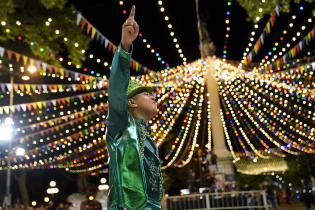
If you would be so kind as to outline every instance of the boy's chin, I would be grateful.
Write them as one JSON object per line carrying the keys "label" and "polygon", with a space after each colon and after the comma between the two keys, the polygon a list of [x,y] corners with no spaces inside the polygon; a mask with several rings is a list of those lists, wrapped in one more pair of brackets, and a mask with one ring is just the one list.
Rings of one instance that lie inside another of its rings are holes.
{"label": "boy's chin", "polygon": [[158,113],[158,109],[156,108],[157,109],[153,109],[151,113],[151,117],[152,115],[153,117]]}
{"label": "boy's chin", "polygon": [[157,108],[156,110],[152,111],[152,116],[155,116],[158,112]]}

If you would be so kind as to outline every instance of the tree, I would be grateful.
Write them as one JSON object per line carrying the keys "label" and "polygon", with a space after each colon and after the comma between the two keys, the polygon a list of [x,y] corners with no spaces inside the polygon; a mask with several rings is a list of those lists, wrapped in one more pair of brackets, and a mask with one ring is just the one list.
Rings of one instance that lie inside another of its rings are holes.
{"label": "tree", "polygon": [[24,209],[27,209],[28,205],[29,207],[30,202],[28,193],[27,188],[26,181],[27,175],[27,171],[22,169],[22,171],[21,169],[18,176],[17,174],[17,178],[16,176],[19,186],[20,194],[22,198],[22,201],[24,205]]}
{"label": "tree", "polygon": [[[275,8],[277,3],[279,3],[282,12],[290,13],[290,5],[293,1],[295,3],[299,3],[302,1],[300,0],[293,0],[295,1],[287,0],[265,0],[264,4],[261,0],[250,0],[252,1],[244,0],[237,0],[240,5],[246,10],[248,16],[248,20],[250,21],[257,22],[256,17],[258,16],[262,17],[264,15],[268,15],[272,13],[272,12]],[[313,0],[305,0],[305,2],[312,3]],[[262,13],[260,13],[256,12],[261,8],[262,10],[263,8]]]}
{"label": "tree", "polygon": [[301,178],[302,179],[309,180],[311,176],[315,176],[314,170],[315,166],[314,163],[315,159],[314,155],[313,155],[304,154],[297,157],[291,158],[287,160],[288,166],[288,170],[284,173],[283,177],[286,182],[290,182],[294,184],[292,185],[299,186]]}
{"label": "tree", "polygon": [[[57,66],[62,66],[59,61],[59,57],[67,57],[74,65],[80,65],[85,58],[81,51],[83,48],[84,50],[89,46],[90,39],[84,35],[80,28],[76,24],[76,12],[73,6],[67,4],[68,0],[0,0],[0,45],[19,52],[23,54],[30,54],[38,59]],[[29,204],[29,198],[26,183],[27,174],[25,169],[20,169],[19,175],[15,175],[18,182],[21,196],[26,208]]]}
{"label": "tree", "polygon": [[80,51],[87,48],[90,40],[87,38],[76,24],[76,13],[73,6],[67,6],[67,0],[0,0],[0,18],[1,22],[0,31],[0,42],[4,45],[10,45],[10,49],[18,46],[17,41],[17,37],[24,43],[29,46],[28,52],[29,51],[39,59],[55,65],[60,66],[58,59],[61,56],[67,56],[72,63],[79,66],[84,59],[84,55]]}
{"label": "tree", "polygon": [[260,186],[263,182],[268,181],[268,176],[262,175],[250,175],[238,173],[236,173],[236,179],[238,184],[243,188],[246,188],[240,190],[260,190]]}

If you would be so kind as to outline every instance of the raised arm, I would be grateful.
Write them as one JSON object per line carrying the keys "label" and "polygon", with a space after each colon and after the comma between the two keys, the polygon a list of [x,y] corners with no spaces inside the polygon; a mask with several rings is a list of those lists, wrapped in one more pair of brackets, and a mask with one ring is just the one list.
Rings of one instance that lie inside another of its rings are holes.
{"label": "raised arm", "polygon": [[119,138],[122,133],[126,128],[128,124],[128,105],[127,90],[129,82],[130,76],[130,63],[132,47],[132,43],[136,38],[138,34],[139,30],[139,26],[134,19],[135,13],[135,6],[133,6],[129,16],[122,26],[121,44],[119,46],[113,58],[110,75],[109,81],[108,94],[108,100],[109,106],[107,120],[106,119],[108,131],[112,138],[116,139]]}

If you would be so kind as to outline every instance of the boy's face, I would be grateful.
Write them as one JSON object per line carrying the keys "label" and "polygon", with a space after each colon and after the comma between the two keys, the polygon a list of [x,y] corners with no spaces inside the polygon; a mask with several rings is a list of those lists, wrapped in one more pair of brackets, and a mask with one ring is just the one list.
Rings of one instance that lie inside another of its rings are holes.
{"label": "boy's face", "polygon": [[154,117],[157,113],[158,112],[157,103],[155,99],[155,96],[146,92],[142,92],[131,98],[134,100],[134,103],[137,109],[150,118],[150,119]]}

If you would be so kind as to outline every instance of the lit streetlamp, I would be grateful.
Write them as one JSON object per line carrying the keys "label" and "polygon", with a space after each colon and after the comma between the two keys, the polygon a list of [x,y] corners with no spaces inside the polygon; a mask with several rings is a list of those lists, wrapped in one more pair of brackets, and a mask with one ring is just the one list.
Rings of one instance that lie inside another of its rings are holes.
{"label": "lit streetlamp", "polygon": [[[6,193],[4,199],[3,206],[6,207],[10,207],[12,202],[10,190],[11,180],[11,159],[10,161],[11,155],[10,157],[11,152],[10,152],[12,145],[12,141],[14,133],[13,131],[14,127],[13,116],[12,110],[14,102],[14,73],[13,68],[9,68],[10,74],[10,87],[9,92],[10,90],[9,108],[10,112],[9,113],[9,117],[7,117],[2,125],[0,125],[0,131],[1,135],[0,138],[0,142],[2,141],[3,142],[8,141],[8,147],[9,153],[8,151],[7,167],[6,188]],[[25,152],[26,151],[22,148],[18,148],[16,151],[16,155],[19,156],[24,156]],[[30,65],[27,69],[31,74],[36,73],[37,69],[34,65]],[[23,80],[25,79],[24,77]]]}
{"label": "lit streetlamp", "polygon": [[105,179],[107,178],[101,178],[100,182],[102,183],[100,184],[105,184],[107,180]]}
{"label": "lit streetlamp", "polygon": [[7,168],[6,187],[6,194],[4,198],[3,206],[8,207],[12,206],[11,205],[12,201],[10,190],[11,180],[11,168],[10,151],[12,146],[13,130],[13,123],[14,125],[13,118],[12,107],[14,103],[14,79],[13,68],[10,68],[10,88],[9,109],[10,107],[9,117],[6,118],[4,123],[1,127],[2,135],[3,133],[1,140],[3,141],[7,141],[9,142],[8,147],[8,151]]}
{"label": "lit streetlamp", "polygon": [[56,194],[60,191],[59,190],[56,186],[56,182],[54,181],[50,181],[49,186],[49,188],[47,188],[47,194],[51,195],[51,199],[52,197],[51,201],[53,201],[54,194]]}
{"label": "lit streetlamp", "polygon": [[37,70],[37,69],[34,65],[30,65],[30,67],[29,65],[27,69],[28,71],[28,72],[32,74],[36,72]]}
{"label": "lit streetlamp", "polygon": [[21,78],[23,79],[21,80],[27,81],[31,78],[27,75],[23,75]]}
{"label": "lit streetlamp", "polygon": [[31,203],[34,208],[37,204],[37,202],[36,201],[32,201],[32,203]]}
{"label": "lit streetlamp", "polygon": [[11,143],[13,136],[13,121],[11,117],[7,117],[4,122],[0,127],[0,132],[1,134],[0,141],[4,142],[8,142],[8,147],[9,153],[8,151],[7,168],[6,187],[6,193],[4,199],[3,205],[6,207],[12,206],[11,205],[11,195],[10,191],[11,177],[11,168],[10,155]]}
{"label": "lit streetlamp", "polygon": [[4,122],[0,127],[0,134],[1,132],[0,141],[3,142],[11,142],[11,141],[13,137],[13,121],[11,117],[7,117]]}
{"label": "lit streetlamp", "polygon": [[45,197],[44,200],[44,202],[48,203],[50,201],[49,197]]}
{"label": "lit streetlamp", "polygon": [[47,190],[47,194],[56,194],[60,191],[59,190],[56,186],[55,188],[48,188]]}
{"label": "lit streetlamp", "polygon": [[101,178],[100,182],[102,183],[98,186],[98,188],[100,191],[107,190],[109,189],[109,185],[106,184],[106,180],[107,182],[106,178]]}
{"label": "lit streetlamp", "polygon": [[25,154],[25,149],[24,148],[18,147],[16,150],[16,156],[24,156]]}
{"label": "lit streetlamp", "polygon": [[54,181],[50,181],[49,186],[52,187],[56,187],[56,182]]}

